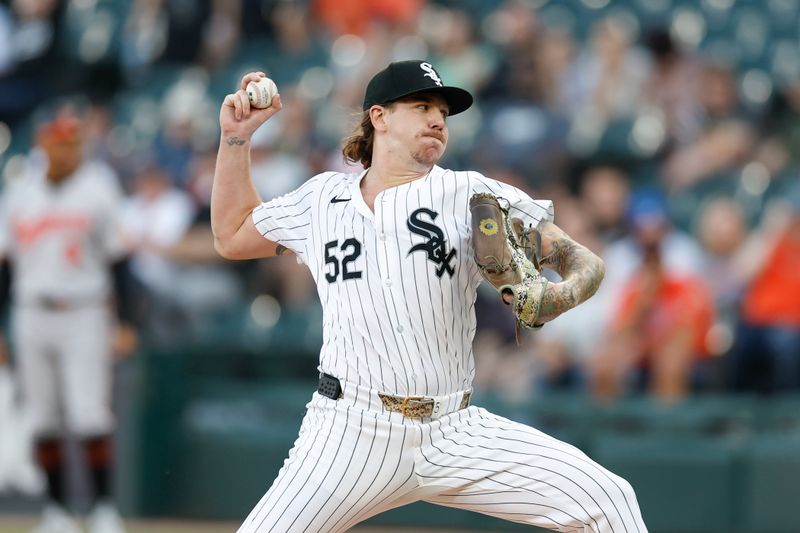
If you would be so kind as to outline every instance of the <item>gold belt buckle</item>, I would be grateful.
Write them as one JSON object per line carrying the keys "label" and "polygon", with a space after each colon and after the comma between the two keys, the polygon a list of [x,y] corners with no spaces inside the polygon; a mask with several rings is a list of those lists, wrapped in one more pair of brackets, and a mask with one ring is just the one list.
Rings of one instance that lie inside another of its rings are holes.
{"label": "gold belt buckle", "polygon": [[401,412],[402,416],[409,418],[422,418],[422,415],[415,415],[407,413],[408,401],[421,401],[425,399],[424,397],[420,396],[410,396],[408,397],[404,397],[401,404]]}
{"label": "gold belt buckle", "polygon": [[472,391],[468,391],[463,394],[462,400],[460,404],[458,409],[460,410],[464,409],[470,405],[470,403],[471,395]]}

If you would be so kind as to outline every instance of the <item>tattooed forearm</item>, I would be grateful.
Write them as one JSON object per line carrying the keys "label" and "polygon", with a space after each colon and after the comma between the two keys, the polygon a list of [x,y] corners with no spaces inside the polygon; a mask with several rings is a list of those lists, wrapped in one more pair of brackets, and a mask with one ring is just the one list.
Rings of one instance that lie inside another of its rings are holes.
{"label": "tattooed forearm", "polygon": [[546,322],[587,300],[597,291],[605,273],[603,261],[588,249],[574,241],[562,230],[553,224],[545,224],[542,234],[543,251],[546,255],[542,258],[542,266],[554,270],[563,278],[560,283],[550,283],[543,294],[540,313],[541,322]]}
{"label": "tattooed forearm", "polygon": [[247,141],[238,137],[234,136],[230,137],[228,137],[226,141],[229,146],[238,145],[242,145],[246,143]]}
{"label": "tattooed forearm", "polygon": [[563,313],[575,307],[582,301],[574,288],[565,283],[555,283],[549,282],[542,295],[537,320],[537,324],[541,324],[552,320]]}

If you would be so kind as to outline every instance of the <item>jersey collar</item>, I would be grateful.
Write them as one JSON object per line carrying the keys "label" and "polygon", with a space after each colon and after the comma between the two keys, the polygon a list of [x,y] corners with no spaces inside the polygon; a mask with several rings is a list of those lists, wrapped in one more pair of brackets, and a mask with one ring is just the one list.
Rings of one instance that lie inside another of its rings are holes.
{"label": "jersey collar", "polygon": [[360,189],[360,184],[369,169],[364,169],[351,183],[349,193],[355,209],[363,216],[369,219],[374,219],[374,215],[365,202]]}
{"label": "jersey collar", "polygon": [[[360,187],[361,182],[369,170],[365,169],[351,182],[349,190],[350,196],[357,211],[365,217],[371,220],[374,220],[374,214],[367,205],[363,198]],[[432,178],[437,178],[442,175],[443,169],[437,165],[434,165],[428,174],[425,176],[403,185],[407,185],[414,186]]]}

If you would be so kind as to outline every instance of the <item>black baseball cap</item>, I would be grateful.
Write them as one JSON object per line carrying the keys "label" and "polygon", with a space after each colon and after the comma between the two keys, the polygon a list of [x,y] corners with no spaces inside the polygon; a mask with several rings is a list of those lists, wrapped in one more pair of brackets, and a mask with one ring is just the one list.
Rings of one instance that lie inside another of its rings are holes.
{"label": "black baseball cap", "polygon": [[463,112],[473,104],[473,96],[467,91],[457,87],[444,85],[439,75],[430,63],[422,60],[409,60],[391,63],[383,70],[374,75],[367,86],[362,110],[367,110],[373,105],[382,105],[413,94],[424,92],[430,92],[440,94],[448,104],[450,116]]}

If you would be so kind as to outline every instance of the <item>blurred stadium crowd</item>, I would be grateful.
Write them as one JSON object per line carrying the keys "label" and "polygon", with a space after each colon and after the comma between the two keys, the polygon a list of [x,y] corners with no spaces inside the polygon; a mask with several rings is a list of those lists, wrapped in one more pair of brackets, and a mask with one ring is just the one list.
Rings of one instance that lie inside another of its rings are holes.
{"label": "blurred stadium crowd", "polygon": [[477,387],[523,395],[552,388],[589,391],[601,398],[644,391],[668,402],[695,391],[750,390],[765,392],[800,389],[800,0],[585,0],[570,2],[539,0],[301,0],[0,0],[0,172],[6,182],[24,171],[40,116],[65,98],[83,107],[88,127],[87,154],[114,169],[128,195],[125,218],[136,243],[131,265],[136,320],[144,346],[216,345],[270,354],[289,348],[314,361],[321,341],[321,313],[310,275],[290,258],[234,263],[221,261],[213,250],[209,226],[209,202],[218,138],[218,106],[246,71],[263,70],[278,83],[285,109],[257,133],[252,149],[253,177],[265,200],[292,190],[319,171],[344,168],[339,141],[352,127],[368,78],[392,59],[430,58],[447,82],[472,90],[479,104],[450,122],[451,139],[443,166],[474,169],[556,202],[556,223],[606,260],[607,277],[599,293],[584,305],[516,343],[512,318],[492,292],[483,294],[477,306],[480,327],[476,337]]}

